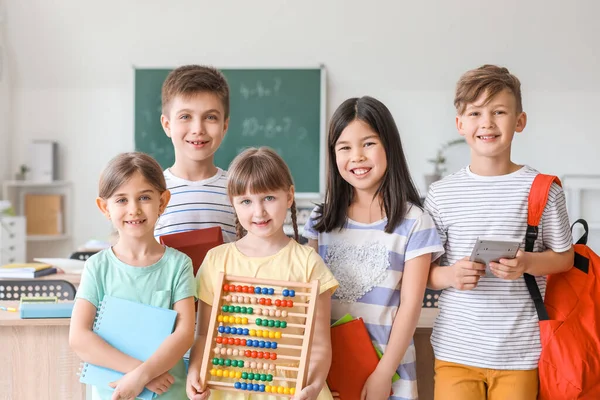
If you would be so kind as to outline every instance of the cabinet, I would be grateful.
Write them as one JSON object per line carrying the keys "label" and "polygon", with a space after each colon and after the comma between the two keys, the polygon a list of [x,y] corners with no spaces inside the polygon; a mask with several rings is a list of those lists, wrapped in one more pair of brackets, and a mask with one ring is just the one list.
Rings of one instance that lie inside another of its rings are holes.
{"label": "cabinet", "polygon": [[12,217],[14,216],[0,216],[0,265],[23,262],[26,262],[26,219],[22,216]]}
{"label": "cabinet", "polygon": [[17,215],[21,216],[25,215],[25,197],[27,194],[46,195],[58,195],[62,196],[62,231],[60,234],[45,235],[27,235],[25,230],[25,238],[27,242],[38,241],[48,241],[65,240],[70,238],[72,226],[72,186],[71,182],[65,181],[42,182],[24,181],[5,181],[3,184],[3,195],[4,199],[10,201]]}

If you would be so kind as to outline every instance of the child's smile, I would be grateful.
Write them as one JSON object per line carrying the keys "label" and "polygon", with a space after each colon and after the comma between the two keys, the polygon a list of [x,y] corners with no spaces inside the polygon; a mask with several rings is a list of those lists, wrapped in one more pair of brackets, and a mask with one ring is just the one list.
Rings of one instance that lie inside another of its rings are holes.
{"label": "child's smile", "polygon": [[135,225],[140,225],[146,222],[146,219],[136,219],[138,220],[133,220],[125,221],[125,224],[130,225],[137,226]]}
{"label": "child's smile", "polygon": [[260,228],[266,227],[271,221],[270,219],[268,220],[266,220],[253,222],[253,224],[259,227]]}
{"label": "child's smile", "polygon": [[209,140],[205,140],[193,141],[186,140],[187,143],[191,145],[195,148],[197,149],[201,149],[205,147],[210,141]]}
{"label": "child's smile", "polygon": [[485,142],[489,142],[493,141],[501,136],[499,135],[479,135],[481,136],[477,136],[477,138]]}
{"label": "child's smile", "polygon": [[371,168],[354,168],[356,169],[351,169],[351,172],[356,176],[360,178],[364,177],[365,175],[371,171]]}

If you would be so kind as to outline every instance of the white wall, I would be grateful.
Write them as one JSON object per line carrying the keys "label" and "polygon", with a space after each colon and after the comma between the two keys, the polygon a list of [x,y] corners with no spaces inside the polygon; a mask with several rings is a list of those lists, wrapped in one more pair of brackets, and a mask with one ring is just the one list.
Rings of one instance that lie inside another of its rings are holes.
{"label": "white wall", "polygon": [[[527,129],[515,140],[514,159],[553,174],[600,173],[597,151],[600,146],[597,117],[600,106],[600,30],[596,21],[600,8],[596,0],[549,1],[537,0],[505,0],[501,2],[484,2],[480,0],[384,1],[332,0],[270,1],[138,0],[81,1],[9,0],[7,10],[7,35],[13,72],[11,165],[13,170],[26,159],[26,145],[32,138],[51,138],[59,141],[62,151],[62,176],[75,182],[75,244],[92,237],[104,238],[109,228],[94,205],[98,174],[109,158],[119,152],[133,149],[133,66],[164,67],[190,63],[206,63],[224,67],[265,66],[310,66],[324,63],[328,71],[328,115],[347,97],[369,94],[384,100],[398,121],[414,180],[423,187],[422,176],[432,168],[425,160],[433,156],[437,145],[455,137],[453,99],[454,84],[462,72],[488,62],[508,66],[523,82],[524,106],[530,117]],[[467,149],[455,149],[449,169],[455,169],[466,163]]]}
{"label": "white wall", "polygon": [[0,0],[0,180],[9,179],[10,157],[10,124],[10,85],[8,55],[6,48],[5,32],[6,14],[4,1]]}

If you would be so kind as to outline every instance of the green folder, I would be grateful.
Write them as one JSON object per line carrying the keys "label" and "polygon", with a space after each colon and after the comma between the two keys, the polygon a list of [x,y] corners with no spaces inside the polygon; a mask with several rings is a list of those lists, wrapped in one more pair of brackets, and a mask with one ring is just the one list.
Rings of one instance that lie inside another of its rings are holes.
{"label": "green folder", "polygon": [[[334,327],[351,321],[355,319],[351,314],[346,314],[331,325],[331,327]],[[376,352],[380,360],[382,358],[383,354],[378,348],[374,346]],[[392,383],[400,379],[400,377],[396,371],[392,379]]]}

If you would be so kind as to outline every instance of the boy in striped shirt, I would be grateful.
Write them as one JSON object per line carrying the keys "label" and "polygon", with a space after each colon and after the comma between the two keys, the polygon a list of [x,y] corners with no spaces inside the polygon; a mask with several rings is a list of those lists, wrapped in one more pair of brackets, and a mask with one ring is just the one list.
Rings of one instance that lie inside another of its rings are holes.
{"label": "boy in striped shirt", "polygon": [[514,259],[503,259],[496,263],[490,263],[491,277],[485,274],[486,266],[468,261],[477,236],[503,236],[523,238],[522,249],[527,225],[528,193],[537,171],[526,165],[519,165],[510,160],[513,135],[524,130],[527,118],[522,109],[520,81],[506,69],[491,65],[485,65],[462,75],[457,85],[454,103],[457,110],[456,127],[471,148],[470,165],[431,186],[424,206],[433,217],[446,252],[431,268],[428,285],[431,289],[444,289],[439,301],[439,315],[435,323],[431,339],[435,355],[435,400],[451,399],[469,400],[495,399],[536,400],[538,384],[537,365],[541,349],[537,314],[523,278],[524,272],[535,276],[543,296],[545,292],[545,275],[567,271],[573,264],[572,241],[563,190],[554,183],[543,215],[533,253],[519,251]]}
{"label": "boy in striped shirt", "polygon": [[162,88],[162,108],[161,123],[166,134],[172,140],[175,153],[175,161],[172,167],[164,171],[167,187],[171,194],[171,199],[164,213],[160,216],[155,229],[155,237],[175,233],[217,226],[221,227],[225,243],[235,240],[235,214],[226,192],[227,181],[226,172],[214,165],[214,155],[221,144],[229,125],[229,87],[225,78],[221,72],[211,67],[195,65],[187,65],[175,69],[167,76]]}

